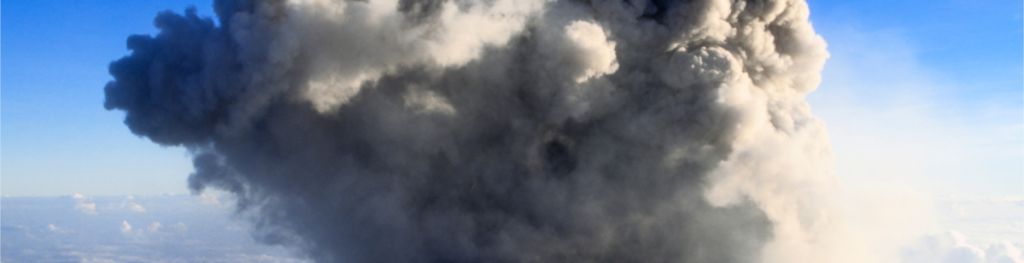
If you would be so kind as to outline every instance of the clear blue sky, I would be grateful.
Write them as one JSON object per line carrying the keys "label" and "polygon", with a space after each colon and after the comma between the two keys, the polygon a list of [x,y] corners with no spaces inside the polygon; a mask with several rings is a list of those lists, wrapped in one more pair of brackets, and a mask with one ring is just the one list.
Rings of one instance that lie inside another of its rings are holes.
{"label": "clear blue sky", "polygon": [[[827,41],[834,36],[838,28],[852,26],[871,31],[890,30],[905,37],[920,49],[917,57],[922,63],[960,83],[971,87],[960,92],[967,99],[978,99],[997,94],[1012,96],[1019,102],[1021,98],[1024,50],[1022,52],[1022,24],[1022,1],[1016,0],[908,0],[900,1],[878,0],[840,1],[834,0],[809,0],[813,21],[819,33],[825,36]],[[842,45],[831,40],[830,46]]]}
{"label": "clear blue sky", "polygon": [[191,4],[197,6],[202,14],[212,15],[212,7],[208,1],[15,0],[2,2],[2,77],[2,168],[0,192],[4,195],[64,195],[76,192],[96,195],[111,194],[152,194],[172,192],[187,192],[185,178],[192,169],[183,149],[162,148],[131,134],[122,123],[123,113],[103,110],[103,86],[110,78],[107,71],[108,63],[127,54],[125,39],[129,34],[156,33],[152,21],[157,12],[169,9],[180,11]]}
{"label": "clear blue sky", "polygon": [[[16,0],[2,2],[2,77],[2,161],[0,179],[0,193],[6,196],[64,195],[76,192],[92,195],[186,193],[185,180],[191,169],[185,150],[176,148],[162,148],[131,134],[121,122],[122,113],[104,111],[102,86],[110,79],[106,64],[126,54],[125,39],[129,34],[153,33],[152,19],[158,11],[171,9],[179,12],[189,5],[196,5],[203,16],[212,14],[209,1]],[[939,77],[932,81],[944,84],[936,103],[966,115],[994,107],[1008,108],[1019,113],[1022,109],[1022,37],[1022,3],[1018,0],[993,0],[833,1],[811,0],[812,18],[820,33],[830,41],[830,47],[846,50],[872,50],[844,47],[849,32],[864,32],[859,44],[870,46],[875,35],[892,37],[896,43],[909,46],[907,58],[915,60],[919,71]],[[986,185],[1005,183],[999,191],[1012,193],[1021,183],[1020,145],[1011,145],[1017,153],[995,164],[994,176],[978,186],[984,192]],[[862,94],[884,94],[888,87],[876,85],[857,90]],[[832,52],[837,60],[856,60],[857,52]],[[1019,115],[1010,113],[1011,125],[1021,126]],[[826,75],[822,93],[835,83]],[[881,41],[878,48],[888,48],[894,41]],[[950,183],[968,179],[950,176]],[[970,126],[971,118],[964,118],[964,124]]]}

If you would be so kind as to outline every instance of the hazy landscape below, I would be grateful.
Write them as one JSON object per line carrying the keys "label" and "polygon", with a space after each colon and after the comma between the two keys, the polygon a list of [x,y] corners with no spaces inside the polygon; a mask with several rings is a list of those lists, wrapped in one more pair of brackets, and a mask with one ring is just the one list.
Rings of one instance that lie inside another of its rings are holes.
{"label": "hazy landscape below", "polygon": [[[0,258],[4,262],[299,262],[304,260],[284,247],[259,244],[250,233],[251,228],[233,212],[233,201],[223,195],[215,194],[197,195],[121,196],[91,197],[76,194],[62,197],[3,197],[0,201],[2,233],[0,237]],[[1024,201],[1019,198],[999,198],[977,199],[946,197],[936,201],[936,212],[940,214],[940,231],[925,237],[905,248],[905,262],[1016,262],[1021,258],[1019,249],[1024,243]]]}
{"label": "hazy landscape below", "polygon": [[3,197],[2,204],[2,232],[0,247],[3,262],[293,262],[298,261],[285,248],[258,244],[249,233],[249,228],[233,214],[231,206],[211,195],[202,196],[172,195],[141,197],[122,196],[118,197],[87,197],[80,195],[58,197]]}

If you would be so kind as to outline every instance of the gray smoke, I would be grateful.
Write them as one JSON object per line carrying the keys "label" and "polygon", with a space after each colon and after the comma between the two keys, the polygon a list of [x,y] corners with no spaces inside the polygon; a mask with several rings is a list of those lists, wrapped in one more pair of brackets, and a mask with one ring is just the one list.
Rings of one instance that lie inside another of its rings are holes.
{"label": "gray smoke", "polygon": [[320,0],[268,1],[216,0],[217,20],[197,16],[195,10],[157,15],[158,35],[129,37],[130,55],[110,64],[113,81],[106,85],[106,108],[125,111],[125,123],[134,133],[165,146],[183,146],[195,155],[189,186],[196,192],[211,187],[232,192],[264,241],[295,246],[318,262],[787,262],[824,255],[838,247],[824,230],[831,220],[821,192],[828,192],[827,145],[823,130],[810,114],[803,97],[817,86],[819,72],[827,56],[823,40],[813,32],[803,0],[693,1],[639,0],[547,1],[543,0],[435,1],[395,0],[343,1]]}

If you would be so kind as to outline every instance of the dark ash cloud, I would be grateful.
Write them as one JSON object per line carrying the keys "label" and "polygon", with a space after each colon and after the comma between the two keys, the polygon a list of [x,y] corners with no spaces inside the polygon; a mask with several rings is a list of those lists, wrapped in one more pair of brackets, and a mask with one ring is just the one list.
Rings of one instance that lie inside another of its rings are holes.
{"label": "dark ash cloud", "polygon": [[[232,192],[265,241],[299,247],[313,260],[327,262],[742,262],[780,260],[792,243],[807,245],[802,231],[819,219],[789,205],[801,207],[808,196],[785,191],[815,183],[822,174],[785,165],[791,161],[815,163],[818,152],[828,151],[819,127],[807,110],[802,97],[817,85],[818,73],[825,58],[824,43],[811,29],[803,1],[318,1],[216,1],[218,20],[197,17],[195,10],[157,15],[158,35],[129,37],[130,55],[111,64],[113,79],[106,87],[106,107],[126,112],[125,124],[135,133],[161,145],[186,147],[196,155],[189,185],[198,192],[210,186]],[[765,151],[786,146],[794,151]]]}

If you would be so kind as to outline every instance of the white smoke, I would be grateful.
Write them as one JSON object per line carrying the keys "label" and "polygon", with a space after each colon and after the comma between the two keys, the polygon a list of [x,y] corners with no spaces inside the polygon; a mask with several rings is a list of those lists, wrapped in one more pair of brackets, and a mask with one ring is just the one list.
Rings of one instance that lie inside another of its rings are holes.
{"label": "white smoke", "polygon": [[[476,1],[424,3],[391,1],[354,2],[348,1],[313,0],[288,2],[277,11],[287,13],[285,21],[272,27],[288,36],[276,39],[283,48],[274,50],[284,66],[292,66],[291,59],[309,59],[311,74],[304,96],[321,111],[328,111],[341,105],[357,94],[363,83],[374,81],[400,67],[419,66],[442,67],[458,67],[478,57],[488,46],[502,46],[524,29],[527,16],[540,10],[543,1],[523,1],[501,0],[485,4]],[[402,3],[413,9],[430,8],[437,9],[418,11],[431,23],[421,23],[398,8]],[[306,58],[299,58],[303,53],[315,55]]]}

